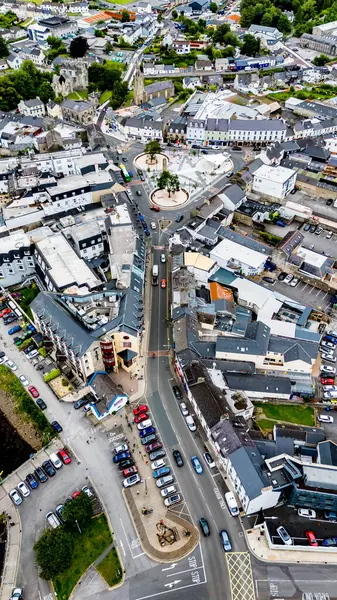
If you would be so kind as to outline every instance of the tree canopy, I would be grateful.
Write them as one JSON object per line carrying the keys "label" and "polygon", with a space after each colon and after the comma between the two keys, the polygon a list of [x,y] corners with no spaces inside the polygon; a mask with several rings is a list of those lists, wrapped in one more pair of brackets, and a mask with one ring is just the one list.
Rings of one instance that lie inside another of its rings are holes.
{"label": "tree canopy", "polygon": [[166,189],[170,198],[171,194],[180,190],[180,185],[178,176],[166,170],[164,170],[159,177],[157,183],[159,189]]}
{"label": "tree canopy", "polygon": [[210,2],[210,9],[212,13],[216,13],[218,9],[218,7],[216,3],[214,2]]}
{"label": "tree canopy", "polygon": [[[0,78],[0,109],[3,111],[8,111],[16,108],[21,99],[28,100],[39,96],[43,102],[48,102],[48,100],[54,98],[54,93],[50,85],[52,74],[38,70],[34,64],[30,61],[25,61],[20,69],[12,72]],[[46,83],[49,85],[42,85]]]}
{"label": "tree canopy", "polygon": [[150,158],[152,162],[155,157],[155,155],[160,153],[161,151],[161,146],[158,140],[151,140],[146,144],[145,148],[145,152],[150,155]]}
{"label": "tree canopy", "polygon": [[241,48],[241,51],[242,55],[250,56],[254,56],[259,53],[260,47],[260,40],[259,38],[255,38],[254,36],[250,34],[246,34],[243,39],[243,44]]}
{"label": "tree canopy", "polygon": [[73,527],[77,527],[76,520],[80,526],[86,523],[93,516],[93,512],[92,503],[89,497],[83,492],[81,494],[70,502],[66,502],[62,515],[63,521],[64,519],[66,525]]}
{"label": "tree canopy", "polygon": [[6,41],[2,38],[0,38],[0,58],[6,58],[9,54],[8,46],[7,45]]}
{"label": "tree canopy", "polygon": [[70,558],[73,548],[73,536],[62,527],[60,527],[52,530],[47,529],[43,532],[39,540],[35,543],[34,548],[36,555],[36,562],[40,570],[39,574],[42,579],[49,580],[66,569],[69,565]]}
{"label": "tree canopy", "polygon": [[121,18],[121,22],[123,23],[128,22],[130,21],[130,17],[129,13],[125,8],[122,12]]}
{"label": "tree canopy", "polygon": [[72,40],[70,45],[70,49],[69,49],[71,57],[76,58],[82,58],[86,53],[89,48],[86,38],[82,37],[83,36],[78,36]]}

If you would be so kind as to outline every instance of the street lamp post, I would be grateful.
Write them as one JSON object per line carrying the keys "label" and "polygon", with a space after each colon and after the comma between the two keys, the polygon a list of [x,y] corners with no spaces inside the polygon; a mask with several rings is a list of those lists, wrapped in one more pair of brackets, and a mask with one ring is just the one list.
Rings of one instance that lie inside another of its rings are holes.
{"label": "street lamp post", "polygon": [[82,532],[78,523],[78,522],[77,518],[75,521],[78,528],[80,534],[82,534]]}

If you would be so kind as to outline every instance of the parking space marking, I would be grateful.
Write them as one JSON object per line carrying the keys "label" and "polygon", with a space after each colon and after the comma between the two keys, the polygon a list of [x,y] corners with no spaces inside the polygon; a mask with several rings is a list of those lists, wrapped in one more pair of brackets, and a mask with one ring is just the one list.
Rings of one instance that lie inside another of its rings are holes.
{"label": "parking space marking", "polygon": [[249,552],[230,552],[225,555],[229,576],[232,600],[255,600],[255,591],[250,556]]}

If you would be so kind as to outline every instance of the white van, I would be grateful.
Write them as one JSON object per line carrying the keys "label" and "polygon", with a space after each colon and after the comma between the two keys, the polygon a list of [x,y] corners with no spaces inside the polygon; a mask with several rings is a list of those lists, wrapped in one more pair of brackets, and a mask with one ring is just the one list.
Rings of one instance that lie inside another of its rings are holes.
{"label": "white van", "polygon": [[237,516],[239,515],[239,511],[237,503],[233,493],[228,491],[225,495],[225,499],[231,515],[233,516]]}
{"label": "white van", "polygon": [[195,423],[193,417],[189,415],[190,416],[186,416],[185,419],[187,425],[191,432],[196,431],[197,428]]}
{"label": "white van", "polygon": [[52,453],[49,458],[56,469],[60,469],[63,465],[63,464],[59,457],[58,457],[56,453]]}

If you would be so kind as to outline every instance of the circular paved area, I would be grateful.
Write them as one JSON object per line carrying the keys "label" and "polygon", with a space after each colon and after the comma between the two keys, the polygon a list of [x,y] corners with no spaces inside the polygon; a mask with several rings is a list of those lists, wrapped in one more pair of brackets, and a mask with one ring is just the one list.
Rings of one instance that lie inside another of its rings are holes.
{"label": "circular paved area", "polygon": [[171,210],[177,208],[179,208],[184,205],[189,201],[189,194],[185,189],[181,188],[180,190],[174,193],[169,196],[167,190],[155,189],[150,195],[150,199],[153,204],[158,206],[162,209],[166,209]]}
{"label": "circular paved area", "polygon": [[156,154],[152,163],[148,154],[144,153],[137,156],[134,161],[135,167],[148,172],[161,172],[167,168],[170,161],[168,156],[164,154]]}

